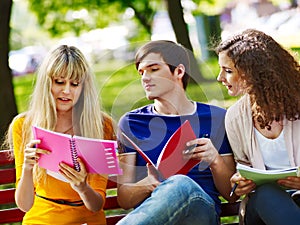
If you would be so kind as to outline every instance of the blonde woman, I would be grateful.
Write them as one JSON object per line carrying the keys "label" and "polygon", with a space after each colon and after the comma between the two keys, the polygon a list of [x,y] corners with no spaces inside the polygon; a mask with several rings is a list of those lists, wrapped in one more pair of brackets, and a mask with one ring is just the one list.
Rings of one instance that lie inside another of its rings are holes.
{"label": "blonde woman", "polygon": [[35,86],[28,111],[17,116],[11,124],[8,133],[7,141],[14,150],[16,169],[16,189],[15,198],[18,207],[26,213],[22,224],[106,224],[103,208],[107,181],[107,177],[95,174],[87,174],[83,162],[79,161],[82,170],[78,172],[65,164],[60,164],[60,175],[69,181],[64,182],[51,176],[43,169],[37,166],[37,160],[41,154],[51,154],[47,150],[35,148],[35,144],[39,143],[39,140],[33,140],[32,131],[32,125],[63,133],[94,138],[115,139],[112,119],[101,111],[94,77],[84,56],[77,48],[61,45],[49,53],[41,65],[38,72]]}

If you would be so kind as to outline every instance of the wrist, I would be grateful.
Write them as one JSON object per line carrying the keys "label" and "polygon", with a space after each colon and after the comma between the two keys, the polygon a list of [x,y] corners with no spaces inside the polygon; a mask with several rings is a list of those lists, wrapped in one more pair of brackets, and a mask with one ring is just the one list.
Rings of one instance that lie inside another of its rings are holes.
{"label": "wrist", "polygon": [[34,166],[30,165],[23,164],[22,169],[23,173],[32,173],[33,169],[33,167]]}
{"label": "wrist", "polygon": [[84,196],[88,194],[90,190],[92,190],[89,185],[86,184],[80,187],[77,186],[76,188],[78,193],[80,196]]}

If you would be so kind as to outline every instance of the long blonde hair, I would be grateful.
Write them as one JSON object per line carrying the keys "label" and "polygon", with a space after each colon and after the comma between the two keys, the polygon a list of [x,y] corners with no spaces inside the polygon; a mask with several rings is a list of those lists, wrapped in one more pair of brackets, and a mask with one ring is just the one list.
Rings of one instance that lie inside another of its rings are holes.
{"label": "long blonde hair", "polygon": [[[52,82],[53,78],[60,77],[79,81],[83,85],[81,94],[78,101],[74,107],[73,112],[73,120],[74,134],[94,138],[103,138],[103,114],[101,110],[96,84],[95,77],[90,68],[85,57],[79,49],[72,46],[62,45],[49,52],[38,69],[34,90],[31,96],[31,99],[28,111],[15,117],[17,118],[23,116],[25,117],[22,129],[22,141],[20,149],[23,152],[25,144],[33,138],[31,126],[34,125],[50,130],[54,130],[57,122],[56,104],[51,92]],[[12,137],[12,123],[7,134],[7,142],[9,142],[11,148],[13,148]],[[38,171],[43,171],[39,167]]]}

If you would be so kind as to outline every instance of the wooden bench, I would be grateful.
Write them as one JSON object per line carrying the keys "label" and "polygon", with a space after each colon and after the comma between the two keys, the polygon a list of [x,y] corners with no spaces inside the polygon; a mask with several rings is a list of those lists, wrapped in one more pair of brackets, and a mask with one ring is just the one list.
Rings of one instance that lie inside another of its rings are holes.
{"label": "wooden bench", "polygon": [[[14,161],[8,157],[9,150],[0,150],[0,224],[19,222],[21,222],[24,215],[24,213],[16,207],[14,197],[15,189],[14,185],[15,181],[15,174]],[[119,220],[125,216],[128,211],[122,210],[118,204],[116,194],[116,176],[111,176],[109,180],[107,187],[107,193],[106,202],[104,207],[106,214],[107,221],[107,225],[112,225],[116,224]],[[229,217],[238,215],[239,203],[222,203],[222,209],[221,218]],[[224,224],[236,225],[239,223],[225,223]]]}

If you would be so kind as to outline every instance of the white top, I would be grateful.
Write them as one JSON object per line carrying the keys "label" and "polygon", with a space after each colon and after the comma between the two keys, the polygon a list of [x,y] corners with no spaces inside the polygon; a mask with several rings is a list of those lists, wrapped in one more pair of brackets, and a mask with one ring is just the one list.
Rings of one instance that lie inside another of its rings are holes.
{"label": "white top", "polygon": [[282,169],[291,167],[285,142],[284,135],[284,130],[282,130],[282,131],[278,137],[274,139],[270,139],[263,136],[255,127],[255,134],[258,141],[265,165],[267,170],[278,169]]}

